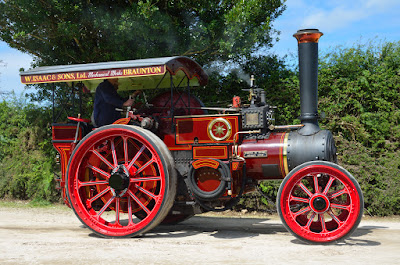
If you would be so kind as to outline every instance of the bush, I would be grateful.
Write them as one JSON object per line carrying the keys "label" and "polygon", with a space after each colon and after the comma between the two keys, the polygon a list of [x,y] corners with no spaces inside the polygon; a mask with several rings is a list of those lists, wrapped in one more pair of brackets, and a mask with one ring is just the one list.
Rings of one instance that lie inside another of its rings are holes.
{"label": "bush", "polygon": [[[372,215],[382,215],[400,214],[400,79],[400,43],[389,43],[372,43],[356,45],[352,48],[336,48],[331,52],[326,53],[320,60],[319,71],[319,110],[326,113],[326,119],[319,121],[322,128],[331,130],[334,134],[339,153],[338,158],[340,164],[354,175],[359,182],[364,194],[366,212]],[[288,97],[288,99],[280,98],[281,106],[289,106],[283,108],[278,119],[290,124],[294,121],[298,113],[289,111],[294,107],[293,98]],[[285,90],[294,94],[298,95],[298,79],[296,75],[289,76],[274,90],[279,91]],[[272,186],[265,191],[275,190],[273,193],[269,192],[272,200],[276,199],[276,189]],[[270,185],[267,181],[261,185]]]}
{"label": "bush", "polygon": [[59,195],[54,188],[53,171],[53,158],[55,154],[51,144],[51,132],[49,125],[49,121],[50,113],[48,109],[29,104],[14,96],[13,100],[0,102],[0,198],[12,198],[25,200],[29,199],[55,201],[59,200]]}

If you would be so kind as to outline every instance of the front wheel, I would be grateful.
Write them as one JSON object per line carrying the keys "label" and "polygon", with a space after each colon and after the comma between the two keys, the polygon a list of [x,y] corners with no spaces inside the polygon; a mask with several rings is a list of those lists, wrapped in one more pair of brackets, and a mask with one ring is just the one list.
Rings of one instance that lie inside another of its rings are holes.
{"label": "front wheel", "polygon": [[[70,204],[78,218],[87,226],[97,234],[104,237],[132,237],[142,234],[158,225],[166,216],[172,207],[176,191],[176,175],[171,154],[163,142],[152,133],[139,127],[126,125],[109,125],[97,129],[89,134],[77,145],[72,154],[68,165],[66,186],[67,194]],[[143,213],[141,218],[136,218],[136,213]]]}
{"label": "front wheel", "polygon": [[358,183],[350,173],[341,167],[333,163],[324,161],[311,161],[298,166],[289,173],[282,182],[278,192],[277,201],[277,210],[282,221],[287,230],[300,239],[309,243],[329,243],[343,239],[351,235],[358,226],[362,218],[364,202],[362,192]]}

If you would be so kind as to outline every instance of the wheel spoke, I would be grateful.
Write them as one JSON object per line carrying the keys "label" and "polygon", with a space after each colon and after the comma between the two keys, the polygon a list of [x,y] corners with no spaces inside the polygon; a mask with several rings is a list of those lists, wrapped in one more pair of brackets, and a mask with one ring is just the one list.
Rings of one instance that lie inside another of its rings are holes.
{"label": "wheel spoke", "polygon": [[150,214],[150,210],[138,199],[140,198],[138,198],[129,190],[128,189],[128,193],[130,196],[147,214],[148,215]]}
{"label": "wheel spoke", "polygon": [[132,197],[128,196],[128,216],[129,222],[128,220],[129,225],[133,224],[132,211],[132,207],[131,198]]}
{"label": "wheel spoke", "polygon": [[309,203],[309,199],[305,198],[297,197],[291,195],[289,200],[292,201],[296,201],[300,202]]}
{"label": "wheel spoke", "polygon": [[307,187],[306,188],[304,184],[300,182],[298,185],[309,197],[312,197],[313,194],[309,191]]}
{"label": "wheel spoke", "polygon": [[123,137],[123,142],[124,156],[125,164],[128,164],[128,139],[127,137]]}
{"label": "wheel spoke", "polygon": [[309,229],[312,223],[314,218],[315,218],[316,214],[317,213],[313,212],[312,213],[306,225],[306,229],[307,227]]}
{"label": "wheel spoke", "polygon": [[89,164],[86,166],[88,167],[94,171],[100,174],[105,177],[107,178],[105,179],[109,179],[111,175],[109,174],[111,173],[108,173],[96,167]]}
{"label": "wheel spoke", "polygon": [[318,217],[321,224],[322,231],[320,232],[324,233],[328,232],[326,229],[325,219],[324,214],[319,214]]}
{"label": "wheel spoke", "polygon": [[93,149],[93,150],[90,151],[94,154],[101,160],[111,169],[113,169],[114,168],[112,164],[103,156],[100,153]]}
{"label": "wheel spoke", "polygon": [[335,193],[330,196],[330,199],[333,199],[337,197],[346,193],[346,189],[343,189]]}
{"label": "wheel spoke", "polygon": [[140,174],[141,172],[153,163],[156,161],[152,158],[153,159],[151,159],[145,164],[136,171],[135,174],[136,175]]}
{"label": "wheel spoke", "polygon": [[332,184],[335,179],[334,177],[330,177],[330,178],[323,192],[324,195],[326,195],[331,187]]}
{"label": "wheel spoke", "polygon": [[340,227],[343,223],[344,222],[340,221],[336,215],[330,211],[327,212],[331,217],[338,225]]}
{"label": "wheel spoke", "polygon": [[127,167],[128,171],[131,168],[140,156],[146,147],[147,146],[143,145],[142,146],[138,152],[136,154]]}
{"label": "wheel spoke", "polygon": [[140,182],[155,181],[160,181],[161,179],[161,177],[159,176],[152,176],[148,177],[136,178],[131,178],[130,180],[131,184],[133,182]]}
{"label": "wheel spoke", "polygon": [[114,195],[113,197],[109,199],[105,205],[101,208],[97,215],[98,218],[100,218],[100,217],[109,206],[113,201],[114,201],[115,197]]}
{"label": "wheel spoke", "polygon": [[105,189],[104,190],[93,197],[87,200],[87,204],[90,208],[91,206],[91,204],[98,199],[108,192],[110,191],[110,187],[108,187]]}
{"label": "wheel spoke", "polygon": [[312,210],[311,209],[308,205],[307,207],[301,210],[294,213],[295,218],[296,217],[300,215],[304,214]]}
{"label": "wheel spoke", "polygon": [[143,188],[136,184],[135,185],[136,188],[150,197],[154,199],[157,199],[158,197],[158,196]]}
{"label": "wheel spoke", "polygon": [[318,176],[318,174],[313,176],[314,186],[314,193],[319,193],[318,177]]}
{"label": "wheel spoke", "polygon": [[331,206],[333,208],[335,208],[349,211],[350,209],[350,205],[346,205],[336,204],[332,203]]}
{"label": "wheel spoke", "polygon": [[118,162],[116,153],[114,139],[109,140],[111,141],[111,150],[114,166],[115,167],[119,166],[118,165]]}
{"label": "wheel spoke", "polygon": [[78,180],[77,185],[78,185],[78,189],[82,188],[80,187],[88,186],[99,185],[103,185],[108,184],[108,181],[106,180],[94,181],[82,182]]}
{"label": "wheel spoke", "polygon": [[115,199],[115,213],[116,211],[115,223],[116,225],[120,225],[120,199],[121,198],[117,197]]}

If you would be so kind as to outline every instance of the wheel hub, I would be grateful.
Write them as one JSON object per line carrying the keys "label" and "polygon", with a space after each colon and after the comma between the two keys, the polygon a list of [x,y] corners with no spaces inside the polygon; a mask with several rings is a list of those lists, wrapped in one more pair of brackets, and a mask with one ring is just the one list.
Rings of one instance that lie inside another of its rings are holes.
{"label": "wheel hub", "polygon": [[325,196],[321,194],[316,194],[318,195],[313,196],[310,201],[310,206],[313,211],[320,214],[325,212],[329,209],[330,205],[329,199]]}
{"label": "wheel hub", "polygon": [[124,195],[128,188],[130,183],[129,173],[125,166],[124,165],[120,165],[118,166],[112,170],[111,175],[109,179],[109,185],[114,196],[120,197]]}

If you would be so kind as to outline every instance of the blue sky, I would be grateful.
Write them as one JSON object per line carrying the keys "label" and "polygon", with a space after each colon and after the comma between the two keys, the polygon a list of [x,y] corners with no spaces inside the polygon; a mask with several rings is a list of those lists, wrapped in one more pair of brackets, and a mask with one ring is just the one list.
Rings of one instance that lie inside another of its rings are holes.
{"label": "blue sky", "polygon": [[[390,41],[400,41],[400,0],[289,0],[286,2],[287,10],[274,23],[273,27],[281,32],[280,39],[269,52],[275,53],[281,56],[297,53],[297,42],[292,36],[298,29],[311,28],[317,28],[325,34],[320,40],[320,51],[326,51],[340,45],[347,47],[353,46],[356,43],[361,42],[365,43],[370,40],[376,39]],[[17,95],[23,93],[24,87],[19,81],[19,70],[21,67],[28,69],[33,59],[29,56],[9,47],[6,43],[0,41],[0,58],[6,65],[0,64],[0,91],[15,91]]]}

